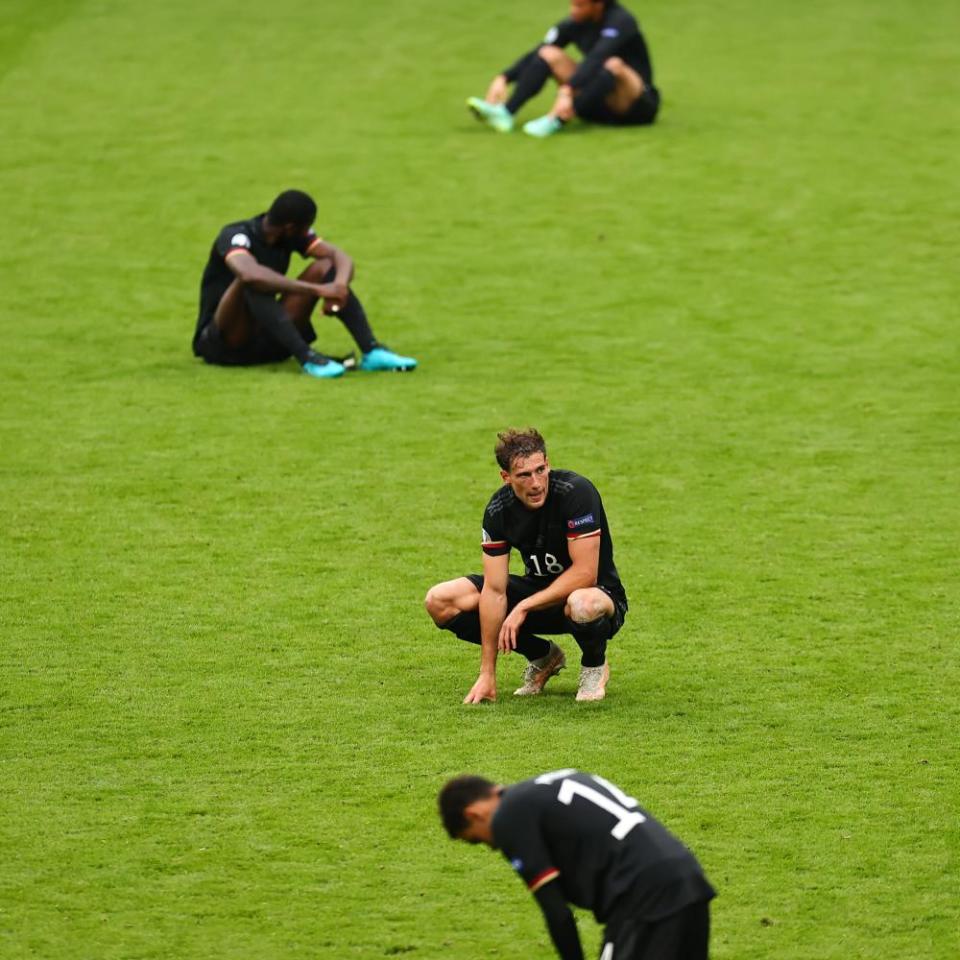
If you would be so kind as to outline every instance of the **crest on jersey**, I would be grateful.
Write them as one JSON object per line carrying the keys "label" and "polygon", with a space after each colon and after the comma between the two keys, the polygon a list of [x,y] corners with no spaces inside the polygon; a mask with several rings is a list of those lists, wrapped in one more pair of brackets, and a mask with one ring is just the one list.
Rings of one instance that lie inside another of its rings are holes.
{"label": "crest on jersey", "polygon": [[250,248],[251,242],[248,236],[242,233],[236,233],[231,239],[231,245],[234,247]]}
{"label": "crest on jersey", "polygon": [[614,27],[607,27],[602,30],[601,33],[602,36],[612,38],[619,36],[619,30]]}
{"label": "crest on jersey", "polygon": [[556,40],[559,34],[557,27],[553,25],[547,32],[544,38],[544,43],[549,44],[553,44]]}

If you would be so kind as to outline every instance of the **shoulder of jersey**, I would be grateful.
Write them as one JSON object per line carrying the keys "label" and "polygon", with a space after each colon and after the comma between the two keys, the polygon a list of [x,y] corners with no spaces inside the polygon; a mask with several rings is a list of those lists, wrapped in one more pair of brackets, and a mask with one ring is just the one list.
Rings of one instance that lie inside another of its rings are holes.
{"label": "shoulder of jersey", "polygon": [[571,471],[565,470],[551,470],[550,477],[550,485],[552,489],[559,493],[567,493],[574,489],[576,482],[582,478],[577,474]]}
{"label": "shoulder of jersey", "polygon": [[511,504],[515,499],[512,489],[508,485],[504,485],[493,494],[488,504],[487,510],[492,514],[499,513]]}

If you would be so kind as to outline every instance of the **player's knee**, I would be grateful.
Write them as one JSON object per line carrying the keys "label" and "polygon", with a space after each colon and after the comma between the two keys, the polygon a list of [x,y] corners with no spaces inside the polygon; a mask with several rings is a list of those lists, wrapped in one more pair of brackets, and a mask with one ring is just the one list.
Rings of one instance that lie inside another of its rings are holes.
{"label": "player's knee", "polygon": [[622,58],[615,56],[607,58],[604,62],[604,68],[608,71],[616,76],[620,75],[623,71],[625,64]]}
{"label": "player's knee", "polygon": [[537,55],[549,65],[554,66],[558,63],[563,55],[562,48],[549,44],[545,44],[538,47]]}
{"label": "player's knee", "polygon": [[437,625],[441,626],[457,614],[456,606],[452,603],[450,598],[443,592],[442,585],[438,584],[429,589],[424,600],[424,605],[427,612]]}
{"label": "player's knee", "polygon": [[566,606],[566,616],[575,623],[589,623],[599,619],[607,613],[606,605],[603,596],[594,590],[576,590],[569,596]]}

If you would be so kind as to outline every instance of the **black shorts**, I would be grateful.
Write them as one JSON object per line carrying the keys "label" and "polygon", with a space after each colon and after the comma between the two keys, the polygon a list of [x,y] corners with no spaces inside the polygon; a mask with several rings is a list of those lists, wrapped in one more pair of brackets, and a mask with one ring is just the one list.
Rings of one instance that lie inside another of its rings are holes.
{"label": "black shorts", "polygon": [[649,87],[644,89],[643,93],[635,100],[624,114],[618,114],[603,104],[576,113],[581,119],[594,123],[619,126],[648,125],[653,123],[657,115],[660,103],[660,96],[658,91]]}
{"label": "black shorts", "polygon": [[700,901],[687,906],[676,913],[656,921],[649,921],[629,916],[610,924],[605,930],[600,956],[601,960],[707,960],[708,952],[710,919],[708,901]]}
{"label": "black shorts", "polygon": [[[194,354],[210,364],[232,366],[245,366],[281,362],[291,357],[290,352],[264,331],[257,329],[251,339],[238,348],[229,347],[223,340],[220,331],[215,322],[211,319],[195,339],[193,345]],[[304,339],[311,344],[317,337],[310,322]]]}
{"label": "black shorts", "polygon": [[[565,617],[562,605],[555,607],[528,612],[523,628],[535,634],[573,634],[570,621]],[[508,579],[507,594],[508,612],[514,608],[520,601],[544,589],[550,581],[543,579],[510,574]],[[626,602],[614,592],[602,585],[597,584],[598,588],[608,595],[613,602],[614,614],[606,618],[609,629],[608,640],[615,636],[623,625],[627,609]],[[471,574],[466,577],[476,586],[478,590],[482,590],[484,578],[481,574]]]}

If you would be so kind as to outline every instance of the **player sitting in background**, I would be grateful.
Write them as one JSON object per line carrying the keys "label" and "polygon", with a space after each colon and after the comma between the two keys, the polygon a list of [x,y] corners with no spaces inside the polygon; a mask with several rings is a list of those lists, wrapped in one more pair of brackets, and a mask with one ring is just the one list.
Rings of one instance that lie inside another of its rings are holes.
{"label": "player sitting in background", "polygon": [[477,776],[462,776],[448,782],[438,796],[440,815],[450,837],[500,850],[537,900],[561,960],[583,960],[577,925],[567,903],[593,911],[598,922],[606,925],[600,960],[707,960],[709,933],[709,901],[716,895],[692,853],[632,798],[604,778],[566,769],[504,787]]}
{"label": "player sitting in background", "polygon": [[[617,125],[652,124],[658,111],[660,95],[653,83],[653,70],[645,41],[635,18],[615,0],[570,0],[570,15],[548,31],[543,44],[526,54],[493,80],[484,99],[472,97],[466,102],[476,116],[500,132],[510,132],[514,125],[514,116],[526,102],[536,96],[552,74],[560,86],[550,113],[524,124],[523,131],[541,139],[556,133],[575,116],[590,122]],[[572,42],[585,57],[579,64],[563,51]],[[513,92],[509,93],[509,84],[515,84]]]}
{"label": "player sitting in background", "polygon": [[[572,634],[582,651],[578,701],[603,699],[609,675],[606,645],[623,624],[628,602],[613,561],[613,547],[600,494],[589,480],[571,471],[549,469],[543,437],[534,429],[499,433],[495,453],[504,485],[489,500],[483,519],[483,572],[435,585],[428,593],[424,604],[436,624],[464,640],[481,646],[481,674],[463,702],[473,704],[496,699],[496,655],[516,650],[530,661],[516,695],[539,695],[548,680],[566,666],[565,653],[555,644],[536,634]],[[518,549],[527,568],[523,577],[509,574],[510,548]]]}
{"label": "player sitting in background", "polygon": [[[346,371],[344,364],[311,350],[309,345],[317,338],[310,318],[319,299],[324,299],[324,313],[337,315],[362,351],[360,370],[412,370],[417,360],[393,353],[375,339],[362,306],[350,287],[354,271],[353,261],[344,251],[320,239],[311,228],[316,215],[316,203],[302,191],[288,190],[278,196],[267,213],[226,225],[215,240],[201,281],[200,308],[193,341],[193,353],[211,364],[246,365],[276,362],[295,356],[305,373],[318,378],[338,377]],[[292,252],[315,259],[295,280],[286,276]]]}

